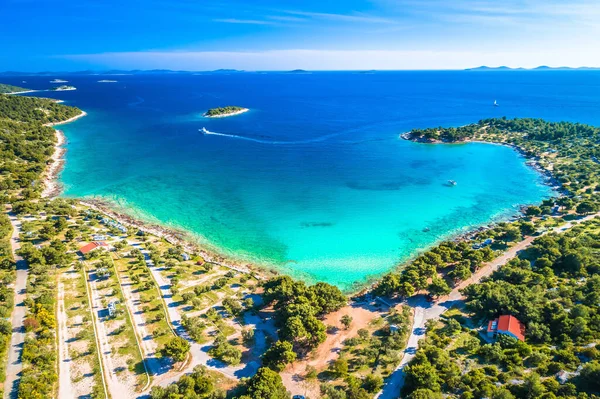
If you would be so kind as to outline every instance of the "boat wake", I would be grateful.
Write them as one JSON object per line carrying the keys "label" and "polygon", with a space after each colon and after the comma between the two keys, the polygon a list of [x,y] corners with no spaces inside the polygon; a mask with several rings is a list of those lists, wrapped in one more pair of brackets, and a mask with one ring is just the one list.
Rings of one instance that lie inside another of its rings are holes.
{"label": "boat wake", "polygon": [[263,144],[274,145],[293,145],[308,144],[312,143],[321,142],[340,135],[344,132],[335,133],[305,140],[289,141],[270,140],[266,139],[244,136],[239,135],[222,133],[214,132],[210,131],[204,128],[198,130],[205,135],[209,135],[218,136],[241,140],[249,141]]}

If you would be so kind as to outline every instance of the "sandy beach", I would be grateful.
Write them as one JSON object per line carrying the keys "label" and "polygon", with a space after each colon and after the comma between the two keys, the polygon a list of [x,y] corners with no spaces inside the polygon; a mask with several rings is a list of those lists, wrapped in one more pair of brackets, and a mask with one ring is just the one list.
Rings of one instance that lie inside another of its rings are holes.
{"label": "sandy beach", "polygon": [[[64,156],[66,152],[64,146],[66,143],[66,137],[62,131],[58,129],[54,129],[57,140],[54,146],[54,151],[51,157],[50,162],[47,166],[46,172],[42,180],[43,188],[41,196],[45,198],[53,197],[59,195],[61,191],[61,186],[58,180],[58,177],[64,165]],[[51,127],[72,122],[88,114],[82,110],[81,114],[62,122],[44,124],[44,126],[49,126]]]}
{"label": "sandy beach", "polygon": [[46,90],[28,90],[24,91],[20,91],[16,92],[4,93],[3,94],[9,95],[22,94],[38,92],[44,91]]}
{"label": "sandy beach", "polygon": [[59,122],[49,123],[44,124],[44,126],[49,126],[51,127],[66,124],[74,121],[78,119],[87,115],[88,114],[84,111],[83,110],[80,114],[68,119],[64,121]]}
{"label": "sandy beach", "polygon": [[250,110],[248,108],[244,108],[244,109],[234,112],[230,113],[217,115],[211,116],[204,114],[204,117],[209,118],[222,118],[234,116],[247,112]]}
{"label": "sandy beach", "polygon": [[64,165],[64,155],[66,152],[64,145],[66,142],[66,138],[64,134],[61,130],[55,129],[57,140],[54,151],[42,182],[44,187],[41,196],[44,198],[53,197],[59,195],[61,191],[61,186],[58,180],[58,177]]}

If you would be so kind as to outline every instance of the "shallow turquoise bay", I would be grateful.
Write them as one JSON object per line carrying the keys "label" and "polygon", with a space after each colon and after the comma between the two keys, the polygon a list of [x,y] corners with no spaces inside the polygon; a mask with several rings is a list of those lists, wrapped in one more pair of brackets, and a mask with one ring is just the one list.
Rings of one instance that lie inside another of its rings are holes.
{"label": "shallow turquoise bay", "polygon": [[[68,196],[98,196],[111,199],[138,216],[192,232],[198,240],[232,256],[264,263],[308,281],[326,281],[347,290],[387,271],[419,251],[470,228],[515,215],[520,204],[533,204],[553,194],[538,174],[526,166],[522,157],[510,148],[489,144],[431,145],[416,144],[399,139],[399,134],[414,127],[466,124],[490,116],[526,116],[594,122],[592,111],[598,104],[597,75],[580,77],[593,86],[556,84],[556,77],[511,75],[409,72],[367,75],[345,73],[304,75],[268,74],[177,76],[122,76],[116,84],[100,84],[88,76],[69,79],[79,90],[55,95],[88,111],[89,116],[63,128],[69,140],[66,168],[61,177]],[[240,104],[252,111],[232,118],[206,120],[199,115],[209,107]],[[230,136],[202,135],[198,131],[201,127]],[[450,178],[459,182],[452,188],[445,184]],[[496,98],[501,105],[500,110],[490,105]],[[536,92],[526,88],[535,82]]]}

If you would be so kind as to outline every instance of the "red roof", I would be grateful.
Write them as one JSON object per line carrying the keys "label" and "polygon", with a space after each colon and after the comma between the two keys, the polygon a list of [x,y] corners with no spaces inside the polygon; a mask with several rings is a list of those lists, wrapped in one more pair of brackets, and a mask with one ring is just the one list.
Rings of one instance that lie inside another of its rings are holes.
{"label": "red roof", "polygon": [[522,341],[525,341],[525,328],[524,324],[520,322],[517,318],[511,315],[503,315],[496,319],[490,321],[488,325],[488,332],[493,332],[500,333],[509,334],[513,336]]}
{"label": "red roof", "polygon": [[80,248],[80,252],[85,255],[86,254],[95,249],[99,247],[105,247],[108,245],[104,242],[92,242]]}

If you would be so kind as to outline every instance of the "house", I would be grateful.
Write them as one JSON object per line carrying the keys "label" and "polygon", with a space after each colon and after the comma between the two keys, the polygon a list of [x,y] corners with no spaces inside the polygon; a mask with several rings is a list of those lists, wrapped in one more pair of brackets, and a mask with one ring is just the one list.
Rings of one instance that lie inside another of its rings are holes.
{"label": "house", "polygon": [[489,320],[487,332],[488,337],[492,338],[496,338],[498,334],[502,334],[510,336],[517,339],[521,341],[525,341],[525,328],[524,324],[520,322],[517,318],[511,315],[503,315],[498,318],[490,321]]}
{"label": "house", "polygon": [[94,241],[80,248],[79,251],[82,255],[86,255],[86,254],[99,248],[103,248],[107,249],[108,248],[108,244],[104,242],[100,241]]}
{"label": "house", "polygon": [[95,234],[97,235],[93,235],[92,238],[95,241],[102,241],[106,240],[106,236],[105,235]]}
{"label": "house", "polygon": [[183,254],[182,252],[182,257],[184,261],[189,261],[191,259],[190,255],[184,252]]}

